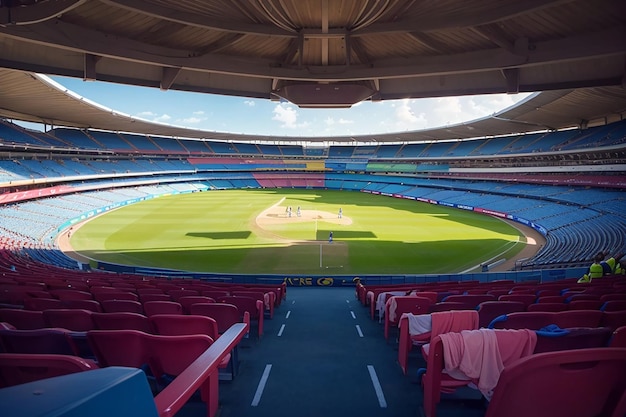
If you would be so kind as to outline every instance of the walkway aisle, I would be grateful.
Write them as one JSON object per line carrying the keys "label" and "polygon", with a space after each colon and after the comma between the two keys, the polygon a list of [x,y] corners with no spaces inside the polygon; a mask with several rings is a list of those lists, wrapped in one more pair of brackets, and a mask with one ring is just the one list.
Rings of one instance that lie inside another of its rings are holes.
{"label": "walkway aisle", "polygon": [[384,341],[382,325],[370,319],[367,311],[355,298],[353,288],[290,288],[287,299],[281,306],[273,320],[266,320],[265,334],[260,343],[253,339],[245,342],[250,346],[241,349],[241,369],[235,381],[220,384],[221,409],[220,417],[243,417],[266,416],[277,417],[418,416],[422,395],[421,387],[411,378],[404,376],[396,362],[396,349]]}

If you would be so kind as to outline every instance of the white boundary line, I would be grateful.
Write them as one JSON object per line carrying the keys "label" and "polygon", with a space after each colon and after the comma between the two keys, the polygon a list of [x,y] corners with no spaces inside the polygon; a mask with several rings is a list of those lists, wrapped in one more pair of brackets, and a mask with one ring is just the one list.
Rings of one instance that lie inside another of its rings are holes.
{"label": "white boundary line", "polygon": [[368,371],[373,385],[378,399],[379,405],[382,408],[387,408],[386,400],[380,383],[373,365],[367,365]]}
{"label": "white boundary line", "polygon": [[285,324],[282,324],[277,335],[279,337],[281,337],[283,332],[285,328]]}
{"label": "white boundary line", "polygon": [[252,401],[251,406],[255,407],[259,404],[266,384],[271,370],[272,364],[267,364],[265,368]]}
{"label": "white boundary line", "polygon": [[363,338],[364,336],[361,329],[359,325],[356,325],[356,329],[359,335],[359,337]]}
{"label": "white boundary line", "polygon": [[511,248],[507,246],[513,245],[513,246],[521,242],[519,240],[519,235],[516,242],[510,241],[502,245],[503,250],[499,253],[487,260],[482,263],[469,268],[465,270],[460,272],[460,274],[463,274],[471,272],[471,271],[481,267],[482,265],[486,263],[490,263],[497,258],[506,254]]}

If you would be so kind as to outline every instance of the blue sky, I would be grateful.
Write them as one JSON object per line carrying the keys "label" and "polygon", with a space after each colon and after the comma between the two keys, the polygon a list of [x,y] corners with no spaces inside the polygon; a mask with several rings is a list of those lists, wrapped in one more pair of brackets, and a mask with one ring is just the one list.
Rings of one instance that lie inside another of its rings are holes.
{"label": "blue sky", "polygon": [[367,102],[360,103],[349,109],[301,109],[290,103],[256,99],[174,91],[99,82],[86,82],[76,78],[51,77],[51,79],[83,97],[108,108],[141,119],[178,126],[211,131],[280,136],[355,136],[369,134],[401,132],[433,128],[464,122],[489,115],[506,108],[527,97],[529,94],[508,95],[504,94],[475,96],[396,100],[373,103]]}

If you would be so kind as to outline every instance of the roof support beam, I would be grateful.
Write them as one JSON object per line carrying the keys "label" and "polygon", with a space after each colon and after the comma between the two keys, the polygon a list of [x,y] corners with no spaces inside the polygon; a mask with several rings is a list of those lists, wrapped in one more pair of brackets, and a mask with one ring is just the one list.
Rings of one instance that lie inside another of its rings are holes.
{"label": "roof support beam", "polygon": [[[367,63],[363,65],[351,65],[349,72],[346,65],[318,66],[277,67],[274,60],[237,58],[210,54],[197,56],[191,51],[157,46],[121,37],[108,36],[98,31],[59,21],[27,26],[12,26],[0,27],[0,34],[16,37],[22,40],[56,47],[60,50],[71,50],[106,57],[113,60],[123,60],[159,66],[176,67],[194,71],[254,76],[258,78],[330,82],[337,81],[357,81],[374,78],[386,79],[454,74],[468,72],[488,71],[545,64],[567,63],[599,57],[622,55],[626,52],[626,25],[566,38],[534,43],[526,55],[517,55],[501,48],[493,48],[458,54],[387,59]],[[523,50],[524,40],[519,40],[519,48]]]}
{"label": "roof support beam", "polygon": [[57,0],[55,1],[48,1],[31,4],[21,5],[17,7],[0,7],[0,26],[9,25],[27,25],[39,23],[55,18],[79,6],[88,0]]}
{"label": "roof support beam", "polygon": [[93,81],[97,80],[97,75],[96,66],[101,57],[99,56],[87,53],[88,54],[84,54],[84,60],[83,81]]}
{"label": "roof support beam", "polygon": [[414,31],[417,27],[422,32],[437,31],[455,28],[465,28],[479,26],[507,20],[522,15],[530,14],[548,8],[571,2],[572,0],[528,0],[500,4],[499,7],[492,7],[491,3],[485,2],[482,8],[478,2],[463,8],[459,8],[458,13],[452,14],[431,16],[427,11],[418,19],[404,20],[382,23],[375,23],[362,29],[357,29],[352,33],[356,36],[375,34]]}
{"label": "roof support beam", "polygon": [[181,69],[179,66],[178,68],[172,67],[162,67],[162,73],[160,85],[160,90],[168,90],[173,84]]}
{"label": "roof support beam", "polygon": [[298,34],[279,28],[261,24],[249,24],[241,22],[237,23],[209,17],[209,16],[184,12],[155,3],[142,0],[100,0],[104,3],[130,11],[186,25],[199,27],[207,29],[213,29],[221,31],[266,36],[294,37]]}
{"label": "roof support beam", "polygon": [[519,93],[519,84],[520,72],[519,68],[506,68],[502,70],[502,72],[506,81],[506,90],[508,94],[514,94]]}
{"label": "roof support beam", "polygon": [[[328,33],[329,27],[329,17],[328,0],[321,0],[321,30],[323,34]],[[329,54],[329,38],[325,37],[321,39],[321,66],[328,66]]]}

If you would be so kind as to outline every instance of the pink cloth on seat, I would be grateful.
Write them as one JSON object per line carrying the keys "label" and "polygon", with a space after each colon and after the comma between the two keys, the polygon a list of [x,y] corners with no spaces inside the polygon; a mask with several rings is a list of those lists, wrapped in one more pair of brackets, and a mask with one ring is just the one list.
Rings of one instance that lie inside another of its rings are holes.
{"label": "pink cloth on seat", "polygon": [[452,310],[448,311],[436,312],[432,313],[432,332],[431,337],[450,332],[458,332],[464,330],[471,330],[478,329],[479,321],[479,316],[477,310]]}
{"label": "pink cloth on seat", "polygon": [[[478,311],[474,310],[451,310],[431,313],[431,328],[430,332],[411,332],[411,321],[417,319],[409,317],[409,332],[412,339],[416,342],[422,342],[427,341],[438,335],[450,332],[459,332],[463,330],[473,330],[478,329],[479,321]],[[418,325],[413,328],[417,329]],[[422,318],[421,323],[424,323]]]}
{"label": "pink cloth on seat", "polygon": [[486,398],[490,398],[497,384],[500,375],[504,367],[518,359],[532,354],[536,345],[537,337],[535,332],[527,329],[515,330],[493,329],[480,329],[478,330],[465,330],[458,333],[447,333],[439,335],[442,341],[445,370],[451,377],[463,380],[471,380]]}

